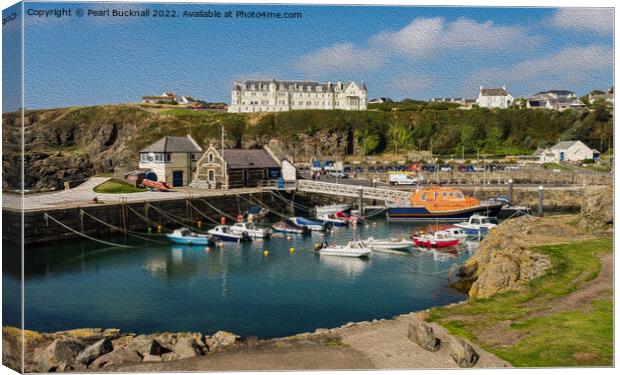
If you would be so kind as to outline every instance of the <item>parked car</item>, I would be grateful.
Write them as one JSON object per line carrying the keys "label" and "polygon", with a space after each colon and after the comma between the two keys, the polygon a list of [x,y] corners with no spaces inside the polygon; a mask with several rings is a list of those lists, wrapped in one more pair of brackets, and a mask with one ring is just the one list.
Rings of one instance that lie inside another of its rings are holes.
{"label": "parked car", "polygon": [[348,178],[348,174],[344,172],[336,171],[331,171],[328,173],[328,177],[335,178]]}
{"label": "parked car", "polygon": [[468,169],[466,165],[459,165],[458,167],[458,171],[461,172],[467,172]]}
{"label": "parked car", "polygon": [[440,171],[443,172],[451,172],[453,168],[451,167],[453,166],[447,165],[443,165],[440,167]]}
{"label": "parked car", "polygon": [[359,166],[356,166],[354,170],[355,170],[356,173],[363,173],[364,171],[363,167]]}
{"label": "parked car", "polygon": [[380,167],[377,167],[377,172],[382,173],[386,172],[386,168],[382,166],[378,166]]}
{"label": "parked car", "polygon": [[367,169],[368,172],[371,173],[375,173],[377,171],[375,167],[373,166],[369,166]]}
{"label": "parked car", "polygon": [[402,173],[390,173],[389,176],[389,183],[392,185],[413,185],[417,183],[417,179],[409,174]]}
{"label": "parked car", "polygon": [[350,166],[345,166],[343,170],[346,173],[351,173],[352,171],[352,167]]}

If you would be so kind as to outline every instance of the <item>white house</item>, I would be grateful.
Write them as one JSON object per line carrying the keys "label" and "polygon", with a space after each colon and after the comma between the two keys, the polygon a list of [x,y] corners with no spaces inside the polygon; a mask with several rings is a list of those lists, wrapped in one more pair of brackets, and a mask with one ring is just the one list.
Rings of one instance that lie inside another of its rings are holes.
{"label": "white house", "polygon": [[561,111],[559,112],[569,109],[579,109],[586,108],[586,106],[581,100],[574,98],[562,98],[558,99],[542,98],[531,98],[526,100],[526,108],[531,109],[547,109]]}
{"label": "white house", "polygon": [[365,84],[358,85],[354,82],[344,83],[340,81],[333,83],[329,81],[325,83],[310,81],[280,81],[274,80],[262,80],[235,81],[231,93],[231,102],[227,112],[277,112],[295,110],[320,109],[327,110],[367,110],[367,89]]}
{"label": "white house", "polygon": [[538,156],[537,162],[541,163],[556,162],[573,162],[582,161],[586,159],[594,159],[596,151],[590,148],[580,141],[563,141],[565,142],[560,142],[550,148],[536,150],[533,156]]}
{"label": "white house", "polygon": [[508,93],[505,86],[502,86],[502,88],[483,88],[481,85],[479,92],[479,94],[476,100],[476,104],[480,107],[487,108],[508,108],[513,104],[514,100],[513,96]]}
{"label": "white house", "polygon": [[142,98],[142,102],[145,103],[170,103],[175,102],[177,98],[175,93],[170,92],[165,92],[158,96],[143,96]]}
{"label": "white house", "polygon": [[188,135],[186,136],[166,136],[140,151],[139,169],[148,169],[155,173],[158,181],[169,183],[173,186],[186,186],[192,181],[192,174],[196,168],[198,158],[201,155],[202,149],[192,137]]}
{"label": "white house", "polygon": [[374,98],[368,101],[368,104],[376,104],[389,103],[393,103],[393,100],[390,98],[384,97],[380,97],[378,98]]}
{"label": "white house", "polygon": [[571,91],[567,90],[548,90],[550,91],[540,92],[536,93],[532,98],[537,99],[575,99],[576,97],[575,93]]}

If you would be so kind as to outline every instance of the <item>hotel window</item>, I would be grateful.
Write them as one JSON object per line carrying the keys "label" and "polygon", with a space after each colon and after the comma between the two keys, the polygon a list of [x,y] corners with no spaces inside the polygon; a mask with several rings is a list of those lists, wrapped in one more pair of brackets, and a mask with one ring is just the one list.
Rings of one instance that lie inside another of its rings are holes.
{"label": "hotel window", "polygon": [[210,181],[214,181],[215,179],[215,177],[214,170],[209,170],[208,173],[208,180]]}

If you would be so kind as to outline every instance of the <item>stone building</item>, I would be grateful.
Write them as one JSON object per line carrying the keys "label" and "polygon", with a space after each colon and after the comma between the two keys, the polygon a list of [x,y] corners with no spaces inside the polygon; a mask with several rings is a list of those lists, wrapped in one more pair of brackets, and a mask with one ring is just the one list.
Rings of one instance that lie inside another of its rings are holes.
{"label": "stone building", "polygon": [[191,181],[191,177],[196,166],[197,159],[203,151],[192,137],[188,135],[186,136],[166,136],[154,143],[141,150],[140,151],[139,168],[152,171],[157,175],[158,181],[169,183],[173,186],[187,186]]}
{"label": "stone building", "polygon": [[281,167],[277,160],[265,149],[224,149],[223,151],[211,145],[197,162],[197,169],[191,186],[203,188],[221,188],[226,189],[231,188],[256,187],[260,181],[274,179],[281,177]]}
{"label": "stone building", "polygon": [[365,84],[358,85],[354,82],[344,83],[340,81],[333,83],[329,81],[325,83],[306,81],[247,80],[249,81],[235,81],[231,94],[231,102],[227,112],[279,112],[283,111],[315,109],[328,110],[367,110],[367,89]]}

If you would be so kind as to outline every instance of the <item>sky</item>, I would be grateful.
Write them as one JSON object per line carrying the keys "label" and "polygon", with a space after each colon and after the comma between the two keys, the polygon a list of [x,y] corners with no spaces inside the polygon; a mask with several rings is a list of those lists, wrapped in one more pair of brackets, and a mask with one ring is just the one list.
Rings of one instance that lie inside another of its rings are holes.
{"label": "sky", "polygon": [[[25,10],[72,9],[72,17],[25,16],[24,81],[26,108],[46,108],[139,101],[143,95],[156,95],[169,91],[209,101],[229,101],[233,80],[270,79],[366,82],[369,97],[411,98],[425,100],[434,97],[476,97],[480,86],[497,87],[504,85],[514,97],[526,97],[542,90],[567,89],[582,95],[594,89],[608,89],[613,83],[613,10],[609,8],[522,8],[339,6],[260,5],[116,4],[94,3],[72,4],[26,3]],[[302,19],[194,18],[181,16],[183,11],[231,11],[300,12]],[[129,9],[175,10],[179,18],[74,16],[77,10]]]}

